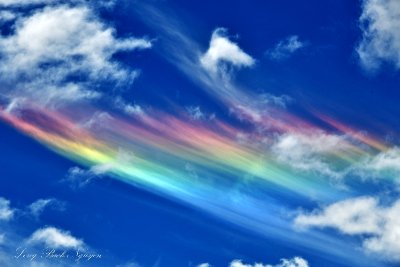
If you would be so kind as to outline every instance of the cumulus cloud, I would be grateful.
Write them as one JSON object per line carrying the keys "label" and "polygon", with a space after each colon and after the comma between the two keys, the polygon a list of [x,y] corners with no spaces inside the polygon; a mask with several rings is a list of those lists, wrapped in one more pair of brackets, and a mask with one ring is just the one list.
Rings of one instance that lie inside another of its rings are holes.
{"label": "cumulus cloud", "polygon": [[244,263],[240,260],[235,260],[230,263],[229,267],[309,267],[309,266],[308,262],[304,259],[300,257],[295,257],[292,259],[281,259],[280,263],[276,265],[264,264],[260,263],[250,264],[246,264]]}
{"label": "cumulus cloud", "polygon": [[347,144],[345,141],[345,137],[337,135],[327,134],[323,132],[317,132],[312,134],[294,133],[287,133],[279,136],[273,145],[271,149],[277,160],[282,163],[286,164],[297,170],[308,172],[313,172],[335,178],[340,178],[341,176],[339,170],[334,169],[329,163],[328,157],[342,150],[346,150]]}
{"label": "cumulus cloud", "polygon": [[305,46],[305,43],[301,41],[297,35],[292,35],[294,36],[290,36],[283,40],[277,43],[275,47],[271,50],[266,53],[271,59],[277,60],[281,60],[286,59],[292,55],[294,53]]}
{"label": "cumulus cloud", "polygon": [[54,227],[44,227],[46,228],[39,229],[34,232],[28,240],[28,243],[33,244],[43,244],[51,248],[55,248],[55,249],[59,248],[74,249],[83,248],[85,245],[83,241],[71,235],[69,232],[58,229]]}
{"label": "cumulus cloud", "polygon": [[15,210],[10,207],[10,201],[2,197],[0,197],[0,221],[2,220],[7,221],[13,218]]}
{"label": "cumulus cloud", "polygon": [[227,35],[227,30],[223,28],[217,28],[212,34],[208,50],[200,57],[200,62],[204,69],[213,74],[220,73],[225,73],[230,66],[237,67],[237,68],[244,67],[248,67],[253,65],[255,61],[251,56],[247,54],[235,43],[230,40]]}
{"label": "cumulus cloud", "polygon": [[308,228],[312,227],[323,228],[332,228],[349,235],[356,235],[362,238],[363,247],[366,251],[374,253],[389,260],[400,261],[400,228],[400,200],[386,206],[380,205],[378,199],[373,197],[359,197],[338,202],[314,211],[310,213],[301,214],[296,217],[294,222],[296,226]]}
{"label": "cumulus cloud", "polygon": [[89,7],[82,5],[75,6],[57,5],[36,10],[32,13],[18,18],[15,23],[12,34],[0,37],[0,55],[2,59],[0,66],[0,78],[3,85],[2,91],[12,99],[18,97],[27,97],[45,105],[55,105],[66,102],[72,102],[82,99],[90,99],[97,98],[100,94],[88,87],[100,81],[113,81],[119,83],[132,81],[137,75],[137,71],[123,67],[112,59],[112,55],[119,51],[151,48],[151,43],[148,39],[134,37],[119,39],[115,37],[115,30],[102,22]]}
{"label": "cumulus cloud", "polygon": [[360,21],[362,33],[362,38],[356,49],[361,65],[368,70],[375,70],[381,66],[381,64],[385,62],[393,64],[396,69],[400,69],[400,31],[398,30],[400,27],[400,2],[396,0],[364,0],[362,6],[362,13],[360,17]]}
{"label": "cumulus cloud", "polygon": [[400,182],[400,150],[397,146],[373,156],[369,156],[365,159],[359,163],[353,166],[353,172],[358,175],[365,178],[374,178],[387,177],[391,177],[395,179]]}

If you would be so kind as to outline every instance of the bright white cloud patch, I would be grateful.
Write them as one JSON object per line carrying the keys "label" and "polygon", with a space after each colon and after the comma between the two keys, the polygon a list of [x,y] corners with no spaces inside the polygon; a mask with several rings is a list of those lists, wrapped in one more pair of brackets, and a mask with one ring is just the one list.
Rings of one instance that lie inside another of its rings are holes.
{"label": "bright white cloud patch", "polygon": [[306,134],[290,133],[279,136],[272,147],[272,151],[279,162],[286,164],[298,170],[309,172],[314,172],[338,179],[341,176],[339,172],[332,167],[329,163],[328,157],[342,150],[346,150],[347,145],[344,136],[333,135],[320,132],[310,134]]}
{"label": "bright white cloud patch", "polygon": [[83,241],[72,236],[69,232],[58,229],[54,227],[48,227],[37,230],[33,233],[29,239],[27,243],[38,244],[43,244],[51,248],[60,248],[75,249],[84,247],[84,243]]}
{"label": "bright white cloud patch", "polygon": [[14,215],[14,211],[10,206],[10,201],[2,197],[0,197],[0,221],[3,220],[7,221],[8,220],[12,219],[13,215]]}
{"label": "bright white cloud patch", "polygon": [[[0,63],[0,77],[3,84],[2,88],[11,98],[22,97],[32,98],[45,105],[55,105],[66,102],[95,98],[99,96],[98,92],[88,89],[88,85],[101,81],[112,81],[116,83],[129,82],[137,76],[137,72],[124,68],[112,59],[112,55],[119,51],[151,48],[151,42],[145,39],[132,38],[116,39],[114,29],[106,25],[87,7],[82,5],[74,7],[63,5],[59,5],[36,10],[31,14],[17,19],[14,32],[10,35],[0,37],[0,55],[3,59]],[[75,76],[80,77],[80,81],[70,78]]]}
{"label": "bright white cloud patch", "polygon": [[319,210],[316,210],[308,214],[301,214],[295,220],[295,225],[299,227],[311,227],[324,228],[328,227],[336,229],[345,234],[352,235],[359,235],[363,240],[363,246],[367,251],[372,252],[387,259],[400,262],[400,199],[388,206],[379,205],[379,201],[375,198],[371,197],[361,197],[342,201],[332,204]]}
{"label": "bright white cloud patch", "polygon": [[255,61],[251,56],[247,54],[235,43],[230,40],[227,35],[227,30],[223,28],[218,28],[212,33],[211,39],[208,50],[200,57],[200,61],[202,66],[208,71],[213,74],[220,72],[226,72],[226,70],[229,66],[233,66],[238,68],[243,67],[248,67],[253,65]]}
{"label": "bright white cloud patch", "polygon": [[396,0],[363,0],[362,13],[360,19],[362,34],[362,39],[356,50],[359,56],[360,61],[363,67],[369,70],[377,69],[384,61],[393,64],[398,70],[400,66],[400,1]]}
{"label": "bright white cloud patch", "polygon": [[240,260],[235,260],[230,263],[229,267],[309,267],[309,266],[308,262],[304,259],[300,257],[295,257],[292,259],[281,259],[281,263],[274,265],[258,263],[252,264],[246,264],[244,263]]}
{"label": "bright white cloud patch", "polygon": [[14,6],[32,5],[39,4],[44,4],[55,3],[59,1],[57,0],[0,0],[0,6],[7,6],[5,7]]}
{"label": "bright white cloud patch", "polygon": [[292,35],[294,36],[290,36],[285,39],[281,41],[271,50],[267,52],[267,55],[271,58],[275,60],[280,60],[288,58],[289,56],[305,46],[305,43],[301,41],[297,35]]}
{"label": "bright white cloud patch", "polygon": [[394,147],[390,149],[373,156],[368,157],[363,161],[357,164],[353,168],[354,172],[360,176],[366,178],[376,178],[378,179],[382,177],[391,177],[395,179],[400,183],[400,148]]}

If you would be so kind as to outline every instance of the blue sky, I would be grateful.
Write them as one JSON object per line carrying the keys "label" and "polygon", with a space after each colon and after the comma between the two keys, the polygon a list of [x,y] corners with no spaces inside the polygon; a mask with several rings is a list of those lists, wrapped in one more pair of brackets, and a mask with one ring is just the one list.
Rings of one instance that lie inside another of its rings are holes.
{"label": "blue sky", "polygon": [[33,0],[0,0],[0,143],[0,266],[92,266],[137,267],[155,266],[224,267],[394,266],[400,265],[400,203],[399,192],[400,152],[398,141],[400,45],[400,5],[396,0],[324,1],[223,1]]}

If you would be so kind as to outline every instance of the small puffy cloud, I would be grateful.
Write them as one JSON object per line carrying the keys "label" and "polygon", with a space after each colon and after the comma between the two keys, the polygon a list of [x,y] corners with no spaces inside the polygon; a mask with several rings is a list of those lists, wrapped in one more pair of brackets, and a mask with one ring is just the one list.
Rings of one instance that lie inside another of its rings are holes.
{"label": "small puffy cloud", "polygon": [[301,214],[295,219],[295,223],[297,226],[312,227],[327,227],[327,226],[339,229],[342,232],[346,234],[360,234],[364,233],[368,234],[377,233],[379,230],[380,214],[376,213],[370,213],[377,208],[377,200],[371,197],[362,198],[352,199],[338,202],[326,207],[321,211],[315,211],[309,214]]}
{"label": "small puffy cloud", "polygon": [[39,217],[43,212],[46,208],[51,208],[60,210],[64,209],[64,203],[61,202],[53,198],[49,198],[51,199],[39,199],[32,203],[28,206],[29,213],[35,217]]}
{"label": "small puffy cloud", "polygon": [[43,244],[51,248],[57,248],[74,249],[83,248],[85,245],[83,241],[71,235],[69,232],[58,229],[54,227],[44,227],[46,228],[39,229],[34,232],[28,240],[28,243],[33,244]]}
{"label": "small puffy cloud", "polygon": [[309,267],[309,266],[308,262],[304,259],[300,257],[295,257],[291,259],[281,259],[281,263],[274,265],[258,263],[252,264],[246,264],[244,263],[240,260],[235,260],[230,263],[229,267]]}
{"label": "small puffy cloud", "polygon": [[200,62],[204,69],[213,74],[220,72],[225,73],[227,69],[231,66],[239,68],[252,66],[256,62],[253,58],[242,50],[238,45],[230,40],[227,35],[227,30],[223,28],[217,28],[212,34],[208,50],[200,57]]}
{"label": "small puffy cloud", "polygon": [[371,197],[359,197],[338,202],[314,211],[310,213],[304,213],[297,216],[294,222],[297,227],[306,228],[316,227],[317,228],[332,228],[349,235],[356,235],[361,237],[364,249],[388,260],[400,262],[400,229],[400,200],[397,201],[387,206],[380,205],[378,199]]}
{"label": "small puffy cloud", "polygon": [[0,221],[2,220],[7,221],[13,218],[15,211],[15,210],[10,207],[10,201],[2,197],[0,197]]}
{"label": "small puffy cloud", "polygon": [[208,263],[203,263],[201,264],[200,264],[196,267],[210,267],[212,266]]}
{"label": "small puffy cloud", "polygon": [[393,64],[396,69],[400,69],[400,18],[400,2],[397,0],[364,0],[362,6],[362,13],[360,17],[360,21],[362,33],[362,38],[356,49],[361,65],[368,70],[375,70],[381,66],[381,64],[386,62]]}
{"label": "small puffy cloud", "polygon": [[294,53],[305,46],[305,43],[301,41],[297,35],[292,35],[294,36],[290,36],[276,44],[276,46],[271,50],[266,52],[267,56],[274,60],[281,60],[286,59],[292,55]]}
{"label": "small puffy cloud", "polygon": [[114,106],[118,109],[129,115],[141,115],[145,114],[144,110],[143,109],[140,105],[128,103],[124,99],[120,97],[116,97],[114,101]]}

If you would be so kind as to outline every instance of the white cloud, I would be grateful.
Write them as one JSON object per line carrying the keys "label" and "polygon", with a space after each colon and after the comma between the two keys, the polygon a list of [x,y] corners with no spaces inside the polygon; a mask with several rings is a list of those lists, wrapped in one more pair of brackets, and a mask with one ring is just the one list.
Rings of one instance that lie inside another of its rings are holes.
{"label": "white cloud", "polygon": [[334,203],[319,210],[316,210],[308,214],[300,214],[295,220],[295,225],[299,227],[304,227],[333,228],[345,234],[352,235],[357,235],[361,237],[363,241],[363,246],[366,251],[371,252],[386,259],[400,262],[400,199],[390,205],[386,206],[379,205],[379,201],[375,198],[371,197],[359,197]]}
{"label": "white cloud", "polygon": [[295,257],[292,259],[281,259],[281,263],[274,265],[258,263],[252,264],[246,264],[244,263],[240,260],[235,260],[231,262],[229,267],[309,267],[309,266],[308,262],[304,259],[300,257]]}
{"label": "white cloud", "polygon": [[227,35],[227,30],[223,28],[217,28],[212,34],[208,50],[200,57],[200,62],[203,67],[208,71],[213,74],[220,72],[225,73],[229,65],[240,68],[241,67],[248,67],[253,65],[255,61],[251,56],[247,54],[235,43],[230,40]]}
{"label": "white cloud", "polygon": [[0,12],[0,23],[2,23],[10,21],[16,18],[17,15],[13,12],[8,10],[3,10],[1,11]]}
{"label": "white cloud", "polygon": [[[63,3],[64,3],[84,4],[86,0],[0,0],[0,7],[16,8],[21,7],[29,6],[29,7],[33,6],[44,5],[53,5]],[[108,8],[113,6],[114,5],[116,0],[99,0],[94,3],[94,4]]]}
{"label": "white cloud", "polygon": [[205,115],[204,114],[201,110],[199,106],[190,106],[186,108],[187,112],[188,112],[190,117],[195,120],[199,120],[204,119]]}
{"label": "white cloud", "polygon": [[196,267],[210,267],[212,266],[208,263],[203,263],[201,264],[200,264]]}
{"label": "white cloud", "polygon": [[102,165],[96,165],[87,170],[81,168],[76,166],[69,169],[66,178],[61,181],[68,182],[71,186],[71,187],[76,189],[84,187],[90,183],[95,179],[102,177],[106,172],[112,169],[112,166],[109,164],[106,164]]}
{"label": "white cloud", "polygon": [[354,173],[364,178],[375,178],[390,177],[400,182],[400,150],[397,146],[373,156],[370,156],[365,159],[361,161],[352,168]]}
{"label": "white cloud", "polygon": [[7,221],[8,220],[12,219],[14,215],[15,210],[10,207],[10,201],[2,197],[0,197],[0,221],[3,220]]}
{"label": "white cloud", "polygon": [[133,153],[119,149],[118,153],[115,159],[111,160],[112,161],[106,163],[95,165],[86,170],[76,166],[69,169],[67,175],[65,179],[61,180],[61,182],[68,182],[72,187],[76,189],[81,188],[87,185],[95,179],[102,178],[105,174],[113,172],[112,170],[121,165],[131,164],[134,157]]}
{"label": "white cloud", "polygon": [[[151,48],[151,42],[142,38],[134,38],[116,39],[115,30],[102,22],[89,7],[82,5],[74,6],[58,5],[36,10],[32,14],[19,17],[15,23],[14,32],[10,35],[0,37],[0,55],[2,59],[0,66],[0,77],[3,84],[3,89],[11,99],[22,96],[31,98],[44,105],[56,105],[66,102],[72,102],[82,99],[91,99],[99,97],[99,93],[87,88],[99,81],[112,81],[117,84],[130,82],[138,75],[137,71],[122,67],[119,63],[112,60],[112,55],[119,51]],[[74,76],[80,77],[80,82],[70,78]]]}
{"label": "white cloud", "polygon": [[105,126],[103,125],[107,125],[113,118],[109,113],[101,111],[97,111],[99,112],[96,112],[88,119],[81,123],[80,122],[80,126],[83,128],[90,129],[100,128]]}
{"label": "white cloud", "polygon": [[33,216],[38,217],[42,214],[45,209],[50,207],[51,208],[62,210],[64,207],[64,203],[61,202],[53,198],[49,198],[51,199],[39,199],[29,205],[28,208],[29,211]]}
{"label": "white cloud", "polygon": [[296,35],[292,35],[294,36],[290,36],[276,44],[276,45],[272,50],[268,51],[267,50],[267,55],[271,58],[275,60],[282,60],[287,58],[294,53],[305,46],[305,43],[299,40],[299,37]]}
{"label": "white cloud", "polygon": [[115,107],[127,114],[130,115],[142,115],[145,113],[142,107],[136,104],[132,104],[127,102],[123,99],[120,97],[116,97],[114,101],[114,103]]}
{"label": "white cloud", "polygon": [[0,0],[0,6],[6,6],[4,7],[14,6],[33,5],[40,4],[44,4],[55,3],[59,1],[57,0]]}
{"label": "white cloud", "polygon": [[34,232],[28,240],[28,243],[37,244],[43,244],[51,248],[61,248],[74,249],[83,248],[85,245],[83,241],[72,236],[69,232],[58,229],[54,227],[44,227],[46,228],[39,229]]}
{"label": "white cloud", "polygon": [[322,132],[317,132],[312,134],[300,133],[288,133],[279,136],[274,144],[273,144],[271,149],[277,160],[282,163],[286,164],[298,170],[308,172],[314,172],[334,178],[341,178],[341,173],[332,166],[329,163],[328,157],[342,150],[346,150],[348,145],[345,141],[345,136],[341,136],[329,134]]}
{"label": "white cloud", "polygon": [[360,17],[361,28],[362,30],[362,39],[357,48],[356,49],[362,66],[368,70],[374,70],[380,67],[382,63],[387,62],[393,64],[398,70],[400,67],[400,18],[400,2],[397,0],[363,0],[362,13]]}

